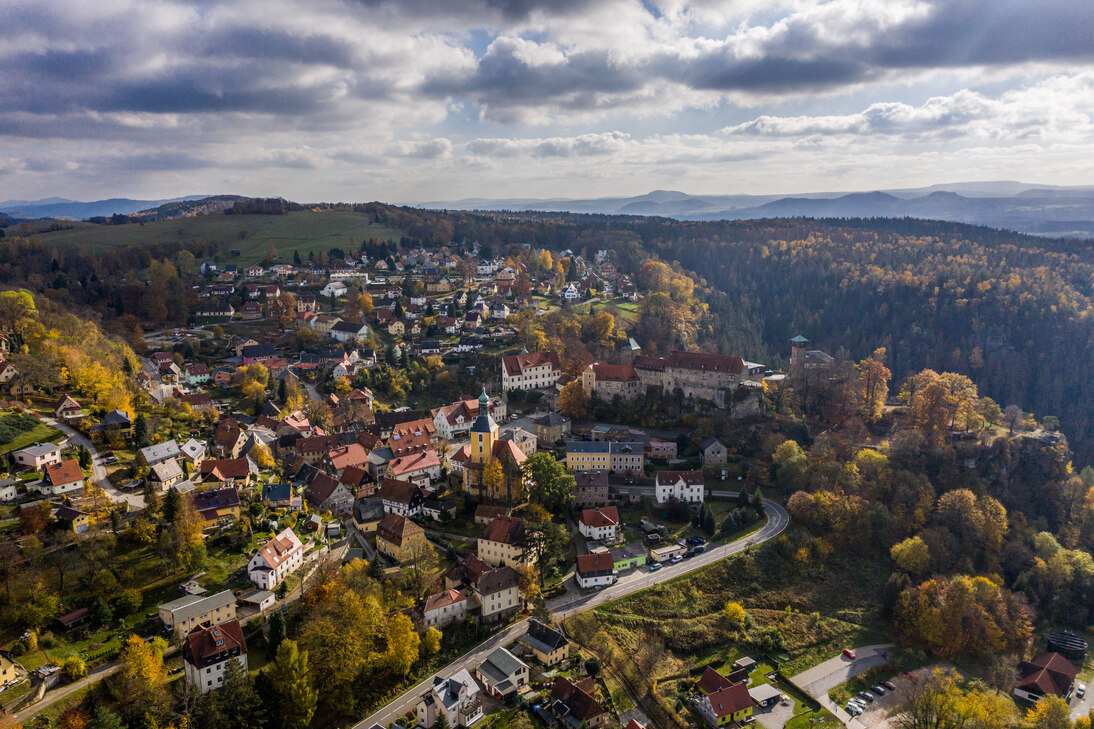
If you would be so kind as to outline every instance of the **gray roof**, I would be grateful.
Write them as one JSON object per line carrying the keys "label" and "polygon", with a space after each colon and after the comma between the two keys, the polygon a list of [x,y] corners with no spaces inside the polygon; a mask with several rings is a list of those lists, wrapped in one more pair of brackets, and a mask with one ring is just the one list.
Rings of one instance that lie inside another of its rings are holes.
{"label": "gray roof", "polygon": [[724,448],[725,446],[719,440],[712,436],[708,436],[702,440],[699,445],[700,449],[704,451],[712,445],[716,443]]}
{"label": "gray roof", "polygon": [[173,439],[163,443],[151,445],[144,448],[141,448],[139,452],[144,459],[146,463],[152,464],[172,458],[178,457],[180,453],[177,442]]}
{"label": "gray roof", "polygon": [[465,667],[447,679],[439,676],[434,678],[433,693],[447,709],[452,709],[459,703],[461,690],[465,688],[473,695],[478,692],[478,686]]}
{"label": "gray roof", "polygon": [[240,596],[239,600],[242,602],[257,604],[264,602],[270,598],[276,596],[273,592],[264,590],[254,589]]}
{"label": "gray roof", "polygon": [[759,703],[781,696],[781,692],[778,688],[771,684],[761,684],[748,687],[748,692],[752,700]]}
{"label": "gray roof", "polygon": [[154,464],[150,469],[150,475],[155,475],[155,480],[161,481],[166,481],[183,475],[182,468],[176,459],[170,459]]}
{"label": "gray roof", "polygon": [[189,479],[185,479],[172,485],[171,488],[175,489],[180,494],[185,494],[193,491],[196,487],[194,483]]}
{"label": "gray roof", "polygon": [[530,619],[527,632],[522,638],[522,642],[547,654],[569,643],[562,633],[535,619]]}
{"label": "gray roof", "polygon": [[192,438],[181,446],[181,451],[190,458],[194,458],[204,453],[207,449],[206,444],[195,439]]}
{"label": "gray roof", "polygon": [[41,444],[37,443],[35,444],[21,449],[16,453],[27,453],[34,457],[40,457],[60,449],[60,446],[50,443]]}
{"label": "gray roof", "polygon": [[611,549],[610,552],[614,562],[618,562],[644,555],[646,551],[641,541],[629,544]]}
{"label": "gray roof", "polygon": [[236,604],[236,598],[230,589],[213,595],[201,597],[191,595],[160,605],[159,609],[171,612],[175,622],[182,622],[201,615],[216,608]]}
{"label": "gray roof", "polygon": [[532,422],[536,425],[547,427],[554,427],[562,425],[570,421],[558,412],[551,412],[533,418]]}
{"label": "gray roof", "polygon": [[498,646],[479,667],[479,671],[489,677],[492,683],[496,685],[514,675],[522,668],[527,669],[527,665],[506,649]]}

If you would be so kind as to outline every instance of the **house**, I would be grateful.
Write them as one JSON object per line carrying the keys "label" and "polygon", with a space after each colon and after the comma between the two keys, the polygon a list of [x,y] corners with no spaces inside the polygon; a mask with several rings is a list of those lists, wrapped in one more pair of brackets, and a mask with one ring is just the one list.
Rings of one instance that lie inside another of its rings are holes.
{"label": "house", "polygon": [[321,512],[329,512],[336,516],[349,516],[355,498],[353,492],[345,485],[326,474],[318,474],[309,484],[304,493],[304,497],[312,508]]}
{"label": "house", "polygon": [[658,503],[665,503],[671,500],[683,501],[690,503],[703,503],[705,494],[703,471],[692,470],[688,471],[658,471],[655,478],[655,498]]}
{"label": "house", "polygon": [[357,500],[354,505],[353,514],[354,524],[364,533],[374,533],[385,515],[383,503],[379,497],[371,497]]}
{"label": "house", "polygon": [[710,727],[715,727],[725,726],[732,722],[740,722],[752,715],[753,705],[746,683],[742,682],[727,686],[695,699],[694,704],[697,711]]}
{"label": "house", "polygon": [[54,416],[63,422],[68,421],[77,420],[81,418],[85,415],[80,406],[72,397],[66,394],[59,400],[54,409]]}
{"label": "house", "polygon": [[11,363],[4,359],[0,359],[0,384],[5,384],[11,381],[19,374],[15,367]]}
{"label": "house", "polygon": [[519,590],[519,585],[516,572],[507,565],[481,573],[471,584],[472,593],[479,603],[480,619],[485,622],[492,622],[503,619],[523,609],[523,602]]}
{"label": "house", "polygon": [[571,437],[571,421],[557,412],[552,412],[536,416],[531,418],[531,431],[536,437],[540,447],[548,447]]}
{"label": "house", "polygon": [[330,330],[330,335],[339,342],[358,342],[366,340],[369,335],[369,328],[367,324],[362,322],[352,322],[343,320],[336,323]]}
{"label": "house", "polygon": [[526,530],[522,519],[514,516],[498,516],[485,526],[477,540],[476,553],[481,560],[494,567],[505,565],[513,567],[534,562],[534,555],[528,551],[526,544]]}
{"label": "house", "polygon": [[571,282],[560,292],[560,297],[563,302],[573,302],[580,299],[581,295],[575,284]]}
{"label": "house", "polygon": [[647,447],[649,458],[654,459],[671,460],[677,457],[678,447],[676,441],[666,440],[656,437],[651,437]]}
{"label": "house", "polygon": [[239,457],[242,448],[247,439],[247,434],[232,421],[232,425],[221,424],[216,430],[213,437],[212,449],[217,458],[232,459]]}
{"label": "house", "polygon": [[577,562],[575,578],[578,585],[583,589],[589,589],[613,584],[615,580],[614,563],[610,552],[601,552],[597,553],[577,556]]}
{"label": "house", "polygon": [[183,404],[188,406],[192,412],[198,413],[213,410],[213,402],[210,394],[206,392],[199,392],[195,393],[188,393],[179,395],[177,399]]}
{"label": "house", "polygon": [[575,481],[573,496],[575,506],[583,509],[593,507],[607,506],[609,502],[609,479],[607,471],[580,471],[573,474]]}
{"label": "house", "polygon": [[711,435],[702,440],[699,446],[703,466],[714,466],[721,467],[727,464],[728,451],[725,445]]}
{"label": "house", "polygon": [[363,446],[356,442],[352,442],[347,445],[330,449],[324,456],[321,463],[322,469],[340,478],[344,470],[350,467],[361,467],[368,463],[368,453]]}
{"label": "house", "polygon": [[431,549],[426,538],[424,530],[409,519],[401,515],[392,513],[386,516],[378,525],[376,531],[376,546],[378,551],[386,555],[399,564],[412,560],[424,550]]}
{"label": "house", "polygon": [[158,614],[165,628],[179,636],[187,634],[197,627],[203,625],[216,625],[236,619],[237,599],[231,590],[225,590],[214,595],[188,595],[158,606]]}
{"label": "house", "polygon": [[199,467],[201,463],[204,459],[207,451],[207,447],[204,443],[192,438],[178,448],[179,449],[182,459],[194,467]]}
{"label": "house", "polygon": [[232,525],[238,520],[240,513],[240,499],[237,489],[229,487],[198,492],[194,493],[192,497],[194,508],[204,520],[206,529],[213,529]]}
{"label": "house", "polygon": [[434,450],[430,449],[395,458],[387,464],[386,475],[391,478],[410,482],[423,486],[428,486],[430,482],[439,479],[441,474],[439,458]]}
{"label": "house", "polygon": [[267,343],[256,343],[242,347],[242,365],[247,366],[257,363],[262,363],[275,357],[276,353],[273,344]]}
{"label": "house", "polygon": [[14,399],[27,398],[33,396],[36,390],[34,386],[29,381],[21,379],[17,379],[11,383],[7,389],[8,394]]}
{"label": "house", "polygon": [[419,606],[420,616],[420,623],[423,628],[434,627],[439,629],[456,622],[462,621],[467,614],[469,605],[468,596],[456,589],[451,589],[426,597]]}
{"label": "house", "polygon": [[6,479],[0,479],[0,501],[14,501],[18,496],[17,486],[21,484],[21,480],[10,478]]}
{"label": "house", "polygon": [[348,288],[346,284],[340,281],[330,281],[319,293],[321,296],[338,298],[346,295],[348,291]]}
{"label": "house", "polygon": [[180,450],[177,442],[173,439],[159,444],[155,444],[139,449],[137,459],[140,464],[147,466],[151,466],[169,459],[177,459],[180,455]]}
{"label": "house", "polygon": [[579,531],[586,539],[609,543],[615,542],[619,538],[620,518],[616,506],[583,509],[579,517]]}
{"label": "house", "polygon": [[291,528],[286,528],[263,546],[251,559],[248,564],[248,579],[260,589],[273,591],[287,576],[291,574],[303,564],[304,546]]}
{"label": "house", "polygon": [[385,513],[406,516],[414,516],[420,512],[425,499],[421,488],[413,483],[392,478],[384,478],[379,489],[379,497],[382,501]]}
{"label": "house", "polygon": [[438,522],[442,521],[445,518],[454,518],[456,515],[457,504],[454,500],[448,499],[442,500],[434,498],[427,498],[423,504],[422,511],[423,516]]}
{"label": "house", "polygon": [[475,674],[489,694],[500,700],[517,693],[529,682],[529,666],[503,647],[498,646],[475,670]]}
{"label": "house", "polygon": [[570,646],[568,641],[562,633],[535,619],[530,619],[526,634],[519,640],[530,649],[537,660],[545,666],[550,667],[560,664],[569,658]]}
{"label": "house", "polygon": [[629,401],[644,393],[645,388],[632,365],[619,365],[594,363],[587,366],[581,375],[582,388],[589,397],[595,396],[601,400],[610,401],[617,397],[624,401]]}
{"label": "house", "polygon": [[206,364],[200,363],[189,363],[184,368],[184,381],[189,386],[198,386],[209,382],[210,376],[210,369]]}
{"label": "house", "polygon": [[406,332],[405,324],[401,320],[395,319],[387,325],[387,331],[390,335],[397,336],[403,336]]}
{"label": "house", "polygon": [[16,463],[40,472],[46,466],[61,462],[61,447],[51,443],[36,443],[21,449],[13,454]]}
{"label": "house", "polygon": [[44,495],[51,496],[82,490],[84,486],[84,475],[76,459],[70,459],[46,466],[45,473],[42,480],[37,486],[37,490]]}
{"label": "house", "polygon": [[633,543],[621,546],[611,549],[610,552],[613,562],[613,568],[617,573],[640,567],[646,560],[647,554],[644,545],[640,542]]}
{"label": "house", "polygon": [[122,436],[128,436],[132,430],[132,421],[127,412],[116,409],[103,416],[99,426],[100,430],[108,434],[116,434]]}
{"label": "house", "polygon": [[724,688],[731,686],[734,682],[718,671],[712,666],[708,665],[705,668],[700,680],[697,685],[698,692],[703,695],[708,695]]}
{"label": "house", "polygon": [[595,698],[595,686],[592,678],[587,677],[575,683],[563,676],[554,679],[545,709],[564,727],[583,727],[587,729],[594,729],[605,723],[610,715],[604,710]]}
{"label": "house", "polygon": [[291,512],[298,511],[301,507],[301,499],[294,494],[292,485],[285,483],[269,483],[262,486],[261,499],[262,503],[270,508],[284,509]]}
{"label": "house", "polygon": [[182,468],[177,459],[170,459],[153,465],[150,469],[147,478],[148,483],[156,487],[158,491],[162,492],[185,478],[184,473]]}
{"label": "house", "polygon": [[[433,411],[432,421],[438,438],[446,440],[456,440],[466,435],[479,414],[479,399],[464,399],[444,406]],[[506,404],[499,398],[491,398],[489,402],[489,410],[492,416],[497,419],[504,419],[506,414]]]}
{"label": "house", "polygon": [[466,668],[445,679],[437,675],[433,680],[433,686],[420,699],[416,708],[417,723],[427,729],[435,726],[439,717],[444,715],[447,726],[454,728],[463,727],[470,727],[483,718],[483,702],[479,694],[479,687]]}
{"label": "house", "polygon": [[502,389],[506,391],[539,389],[553,387],[562,373],[559,357],[555,351],[525,353],[503,357],[502,362]]}
{"label": "house", "polygon": [[644,472],[645,462],[645,451],[644,444],[640,442],[622,441],[567,441],[566,446],[566,467],[570,472],[593,471],[605,471],[640,476]]}
{"label": "house", "polygon": [[1068,660],[1058,653],[1045,653],[1029,661],[1019,663],[1017,672],[1018,678],[1012,695],[1034,702],[1044,696],[1058,696],[1066,701],[1070,699],[1078,671]]}
{"label": "house", "polygon": [[497,517],[506,515],[508,510],[503,507],[481,504],[476,507],[474,515],[474,523],[480,525],[485,526],[489,524]]}
{"label": "house", "polygon": [[207,627],[200,626],[192,630],[187,636],[183,646],[185,674],[190,683],[197,688],[200,693],[206,693],[223,685],[225,671],[230,662],[236,662],[246,675],[248,667],[246,643],[239,620],[232,620],[221,624]]}
{"label": "house", "polygon": [[246,458],[233,458],[229,459],[205,459],[199,466],[199,480],[204,483],[211,484],[223,484],[230,485],[234,484],[243,486],[251,484],[253,474],[250,461]]}
{"label": "house", "polygon": [[77,534],[85,533],[91,525],[92,521],[89,513],[76,509],[66,505],[61,505],[54,510],[53,515],[58,521]]}

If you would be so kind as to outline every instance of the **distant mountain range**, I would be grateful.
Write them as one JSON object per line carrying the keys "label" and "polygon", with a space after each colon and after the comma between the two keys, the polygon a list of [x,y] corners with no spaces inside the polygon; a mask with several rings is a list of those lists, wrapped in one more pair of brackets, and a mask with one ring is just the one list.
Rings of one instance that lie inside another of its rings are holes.
{"label": "distant mountain range", "polygon": [[4,213],[13,218],[26,219],[53,218],[61,219],[82,220],[97,216],[107,217],[117,214],[127,215],[157,207],[169,203],[198,200],[207,197],[202,194],[182,197],[159,200],[141,200],[122,198],[116,198],[87,202],[75,201],[63,198],[53,197],[33,201],[23,200],[10,200],[0,202],[0,213]]}
{"label": "distant mountain range", "polygon": [[855,218],[888,217],[910,217],[936,219],[982,225],[1038,234],[1094,237],[1094,186],[1066,187],[1002,181],[997,182],[941,184],[923,188],[843,193],[808,193],[794,196],[774,195],[691,195],[683,192],[658,190],[641,196],[582,199],[544,199],[522,198],[498,199],[473,198],[449,202],[422,202],[414,205],[434,209],[536,211],[661,216],[684,220],[752,219],[774,217]]}

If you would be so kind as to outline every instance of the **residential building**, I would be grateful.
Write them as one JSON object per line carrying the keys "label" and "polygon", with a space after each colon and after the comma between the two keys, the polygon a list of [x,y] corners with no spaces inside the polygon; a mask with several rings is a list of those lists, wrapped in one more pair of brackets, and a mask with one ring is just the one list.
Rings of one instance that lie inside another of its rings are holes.
{"label": "residential building", "polygon": [[291,512],[299,511],[302,505],[300,497],[295,495],[291,484],[285,483],[269,483],[262,486],[261,500],[263,504],[270,508],[284,509]]}
{"label": "residential building", "polygon": [[173,439],[162,443],[155,444],[142,448],[138,451],[137,461],[141,464],[149,467],[158,463],[171,459],[177,459],[180,455],[180,449],[177,442]]}
{"label": "residential building", "polygon": [[[479,399],[466,399],[442,407],[433,411],[433,423],[437,438],[451,441],[460,439],[468,434],[472,425],[479,415]],[[492,398],[489,405],[490,413],[495,419],[504,419],[506,414],[505,403],[499,398]]]}
{"label": "residential building", "polygon": [[1078,671],[1068,660],[1058,653],[1045,653],[1029,661],[1019,663],[1017,673],[1017,681],[1012,693],[1018,697],[1034,703],[1044,696],[1056,696],[1066,701],[1070,699]]}
{"label": "residential building", "polygon": [[369,328],[367,324],[363,322],[352,322],[343,320],[337,322],[331,327],[330,332],[331,337],[341,342],[358,342],[366,340],[369,335]]}
{"label": "residential building", "polygon": [[474,515],[474,523],[483,526],[489,525],[495,518],[506,515],[509,511],[504,507],[481,504],[476,507]]}
{"label": "residential building", "polygon": [[721,467],[727,464],[728,451],[725,445],[711,435],[702,440],[699,446],[702,464],[705,466]]}
{"label": "residential building", "polygon": [[227,487],[198,492],[194,493],[192,497],[194,508],[204,520],[205,529],[209,530],[231,526],[237,522],[240,514],[240,500],[237,488]]}
{"label": "residential building", "polygon": [[407,517],[414,516],[420,512],[425,499],[423,492],[417,484],[392,478],[384,478],[381,484],[378,495],[382,502],[385,513],[396,514]]}
{"label": "residential building", "polygon": [[529,666],[503,647],[498,646],[476,669],[475,674],[485,688],[495,699],[502,700],[519,692],[529,681]]}
{"label": "residential building", "polygon": [[607,471],[579,471],[574,473],[575,484],[573,495],[575,506],[583,509],[593,507],[607,506],[609,502],[609,476]]}
{"label": "residential building", "polygon": [[200,467],[201,462],[203,461],[207,452],[207,444],[192,438],[179,447],[182,459],[189,463],[193,467]]}
{"label": "residential building", "polygon": [[570,472],[589,471],[603,471],[641,476],[645,467],[645,448],[643,443],[626,441],[568,441],[566,445],[566,467]]}
{"label": "residential building", "polygon": [[161,492],[181,481],[185,478],[184,472],[178,460],[174,459],[170,459],[153,465],[150,469],[146,478],[149,484],[153,485]]}
{"label": "residential building", "polygon": [[581,375],[582,388],[589,397],[594,396],[601,400],[610,401],[617,397],[624,401],[629,401],[644,393],[645,388],[632,365],[619,365],[594,363],[587,366]]}
{"label": "residential building", "polygon": [[439,479],[441,475],[441,465],[435,450],[430,449],[395,458],[387,464],[386,475],[391,478],[408,481],[424,487],[428,486],[431,482]]}
{"label": "residential building", "polygon": [[615,574],[613,558],[609,552],[600,552],[598,553],[581,555],[577,557],[577,561],[575,578],[578,586],[584,589],[589,589],[609,585],[615,582]]}
{"label": "residential building", "polygon": [[321,468],[339,478],[348,467],[362,467],[368,463],[368,453],[363,446],[355,441],[344,446],[340,446],[330,449],[323,458]]}
{"label": "residential building", "polygon": [[318,474],[311,480],[304,493],[304,497],[311,507],[320,512],[329,512],[337,517],[348,516],[353,506],[355,495],[346,485],[326,474]]}
{"label": "residential building", "polygon": [[586,539],[609,543],[614,543],[620,536],[620,518],[616,506],[583,509],[579,517],[579,531]]}
{"label": "residential building", "polygon": [[740,722],[752,715],[753,705],[746,683],[742,682],[729,685],[696,699],[694,704],[698,712],[710,727],[726,726],[732,722]]}
{"label": "residential building", "polygon": [[244,674],[248,671],[247,646],[240,623],[236,619],[224,623],[208,627],[200,626],[191,631],[187,636],[183,646],[183,653],[186,677],[202,694],[223,686],[225,670],[229,663],[233,661],[238,663]]}
{"label": "residential building", "polygon": [[383,503],[379,497],[371,497],[357,500],[354,505],[353,514],[354,523],[362,533],[374,533],[385,515]]}
{"label": "residential building", "polygon": [[554,680],[547,702],[546,710],[555,716],[563,727],[583,727],[587,729],[595,729],[607,722],[609,715],[601,706],[595,697],[595,683],[589,676],[574,683],[563,675]]}
{"label": "residential building", "polygon": [[570,654],[570,646],[568,641],[562,633],[535,619],[530,619],[526,634],[520,639],[523,644],[530,648],[538,661],[548,667],[558,665],[568,659]]}
{"label": "residential building", "polygon": [[158,606],[159,617],[165,628],[179,636],[187,634],[197,627],[203,625],[216,625],[236,619],[237,600],[230,589],[213,595],[187,595],[176,600]]}
{"label": "residential building", "polygon": [[571,421],[557,412],[552,412],[531,417],[531,431],[536,437],[540,447],[545,448],[571,437]]}
{"label": "residential building", "polygon": [[480,619],[485,622],[492,622],[503,619],[523,609],[523,601],[520,594],[516,572],[510,566],[501,566],[480,575],[471,585],[473,596],[478,600]]}
{"label": "residential building", "polygon": [[78,403],[70,396],[66,394],[60,398],[53,411],[55,417],[63,422],[77,420],[83,417],[85,414]]}
{"label": "residential building", "polygon": [[423,550],[432,549],[427,540],[423,529],[408,518],[398,514],[389,514],[378,524],[376,532],[376,546],[378,551],[386,555],[396,562],[400,564],[413,560]]}
{"label": "residential building", "polygon": [[70,459],[46,466],[43,478],[37,485],[37,489],[42,495],[55,496],[66,493],[82,490],[84,486],[84,475],[76,459]]}
{"label": "residential building", "polygon": [[13,454],[16,463],[36,471],[40,471],[47,466],[61,462],[61,447],[52,443],[36,443],[21,449]]}
{"label": "residential building", "polygon": [[58,522],[77,534],[81,534],[87,531],[90,527],[92,522],[91,515],[87,512],[82,511],[63,504],[53,509],[53,515]]}
{"label": "residential building", "polygon": [[462,669],[446,679],[436,675],[433,681],[433,685],[420,699],[416,708],[417,721],[420,726],[430,729],[434,726],[441,715],[445,717],[447,725],[455,729],[462,727],[470,727],[483,718],[483,702],[479,694],[479,687],[467,669]]}
{"label": "residential building", "polygon": [[610,550],[613,563],[613,568],[616,573],[622,572],[639,567],[646,562],[647,553],[644,545],[640,542],[637,542],[620,546]]}
{"label": "residential building", "polygon": [[286,528],[268,542],[253,556],[248,564],[248,577],[259,589],[274,590],[287,576],[291,574],[303,564],[304,546],[291,528]]}
{"label": "residential building", "polygon": [[513,567],[534,562],[534,555],[527,549],[527,533],[522,519],[514,516],[498,516],[485,526],[477,540],[476,552],[480,559],[494,567],[505,565]]}
{"label": "residential building", "polygon": [[655,477],[655,498],[658,503],[664,503],[671,500],[683,501],[690,503],[703,503],[705,496],[704,478],[702,471],[691,470],[689,471],[658,471]]}
{"label": "residential building", "polygon": [[250,484],[253,474],[250,461],[246,458],[225,458],[221,459],[204,459],[199,466],[199,480],[206,484],[218,484],[246,486]]}
{"label": "residential building", "polygon": [[419,608],[421,617],[420,622],[422,628],[436,627],[440,629],[450,624],[463,620],[468,613],[469,601],[468,596],[459,590],[453,588],[427,597],[422,602]]}
{"label": "residential building", "polygon": [[525,353],[503,357],[502,362],[502,389],[506,391],[539,389],[553,387],[562,373],[559,357],[555,351]]}

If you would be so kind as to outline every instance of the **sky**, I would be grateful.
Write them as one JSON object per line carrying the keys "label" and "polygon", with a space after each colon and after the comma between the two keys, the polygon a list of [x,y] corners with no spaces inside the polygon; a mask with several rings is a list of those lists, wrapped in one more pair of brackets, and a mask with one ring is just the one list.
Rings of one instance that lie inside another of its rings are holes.
{"label": "sky", "polygon": [[786,193],[901,188],[956,181],[1017,180],[1042,184],[1094,184],[1094,3],[1089,0],[497,0],[6,0],[0,38],[0,199],[132,197],[154,199],[194,194],[281,196],[298,201],[412,201],[526,197],[597,197],[669,189],[698,194]]}

